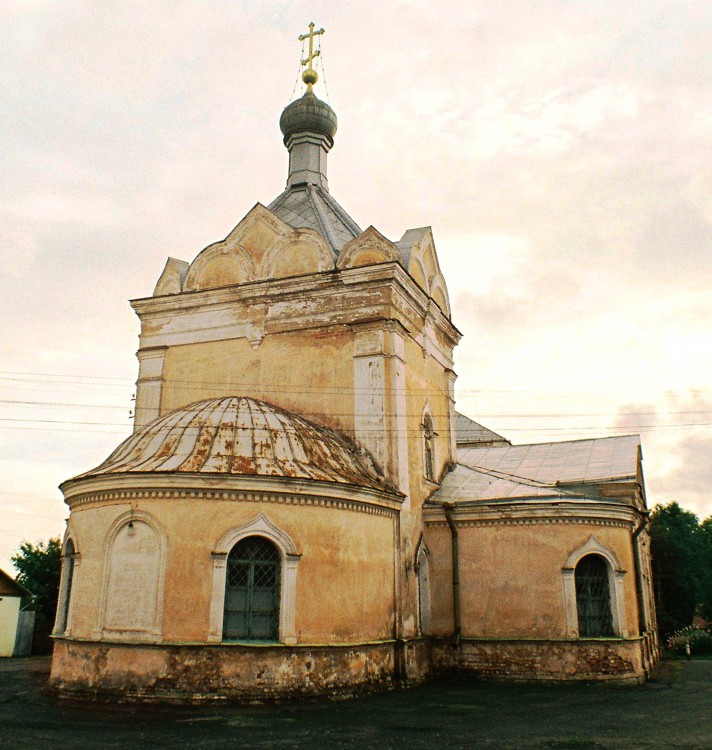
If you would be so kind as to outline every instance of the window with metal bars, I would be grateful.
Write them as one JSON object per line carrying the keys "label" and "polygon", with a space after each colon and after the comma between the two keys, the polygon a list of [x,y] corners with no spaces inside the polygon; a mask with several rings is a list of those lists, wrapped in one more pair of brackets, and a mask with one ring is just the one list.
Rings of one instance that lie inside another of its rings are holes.
{"label": "window with metal bars", "polygon": [[279,552],[275,545],[264,537],[252,536],[243,539],[236,544],[228,555],[227,563],[223,631],[223,640],[277,640],[279,636],[279,620],[281,565]]}
{"label": "window with metal bars", "polygon": [[575,571],[576,594],[578,615],[579,637],[611,636],[614,634],[611,608],[608,566],[604,558],[595,554],[590,554],[583,557],[576,566]]}

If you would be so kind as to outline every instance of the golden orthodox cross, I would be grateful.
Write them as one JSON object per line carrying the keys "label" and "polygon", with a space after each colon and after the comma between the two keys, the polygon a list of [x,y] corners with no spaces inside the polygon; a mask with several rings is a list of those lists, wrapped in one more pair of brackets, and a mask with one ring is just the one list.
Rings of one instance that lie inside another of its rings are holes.
{"label": "golden orthodox cross", "polygon": [[317,31],[313,31],[315,25],[312,21],[309,25],[309,30],[308,34],[303,34],[298,37],[299,41],[303,41],[308,38],[309,40],[309,52],[307,57],[301,61],[301,65],[308,65],[307,69],[303,72],[302,77],[303,81],[307,84],[307,91],[311,92],[313,88],[313,84],[317,82],[318,76],[312,65],[313,59],[320,55],[320,50],[314,52],[313,47],[314,37],[325,33],[323,28]]}

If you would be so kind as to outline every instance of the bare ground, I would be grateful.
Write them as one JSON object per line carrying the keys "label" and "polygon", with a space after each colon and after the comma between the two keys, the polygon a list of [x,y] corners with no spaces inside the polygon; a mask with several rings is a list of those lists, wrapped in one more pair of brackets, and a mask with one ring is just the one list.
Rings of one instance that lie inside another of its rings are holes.
{"label": "bare ground", "polygon": [[0,659],[0,749],[5,750],[41,750],[75,746],[82,750],[211,748],[375,748],[382,750],[409,748],[533,748],[549,750],[712,749],[712,661],[664,662],[652,680],[642,686],[495,684],[465,678],[441,679],[422,687],[342,701],[319,701],[271,706],[218,705],[173,707],[68,702],[51,696],[45,688],[49,670],[49,657],[35,657],[28,659]]}

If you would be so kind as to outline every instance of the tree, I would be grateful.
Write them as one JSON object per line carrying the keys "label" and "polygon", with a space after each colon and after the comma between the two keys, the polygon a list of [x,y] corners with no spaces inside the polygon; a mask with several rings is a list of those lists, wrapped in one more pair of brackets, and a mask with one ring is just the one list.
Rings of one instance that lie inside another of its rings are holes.
{"label": "tree", "polygon": [[707,543],[707,534],[701,527],[695,514],[680,507],[678,503],[673,502],[665,506],[656,506],[651,514],[650,521],[651,550],[653,563],[653,574],[658,624],[663,638],[680,628],[690,625],[697,609],[704,599],[704,593],[710,576],[705,558]]}
{"label": "tree", "polygon": [[14,566],[18,573],[16,580],[24,586],[33,594],[38,620],[51,624],[55,620],[57,605],[61,565],[61,544],[59,538],[52,538],[45,542],[39,542],[35,545],[26,541],[20,546],[19,550],[11,559]]}
{"label": "tree", "polygon": [[700,602],[702,606],[702,614],[708,621],[712,621],[712,515],[701,523],[700,528],[703,540],[702,546],[703,572],[702,588]]}

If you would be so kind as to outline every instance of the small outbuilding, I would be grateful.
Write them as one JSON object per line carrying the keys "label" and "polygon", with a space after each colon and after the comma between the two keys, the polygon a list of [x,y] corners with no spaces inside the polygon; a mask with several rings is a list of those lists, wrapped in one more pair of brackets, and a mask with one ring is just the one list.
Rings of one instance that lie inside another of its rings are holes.
{"label": "small outbuilding", "polygon": [[16,581],[7,573],[0,569],[0,657],[25,656],[30,655],[34,626],[35,612],[27,609],[23,609],[22,600],[32,599],[32,594],[26,588]]}

